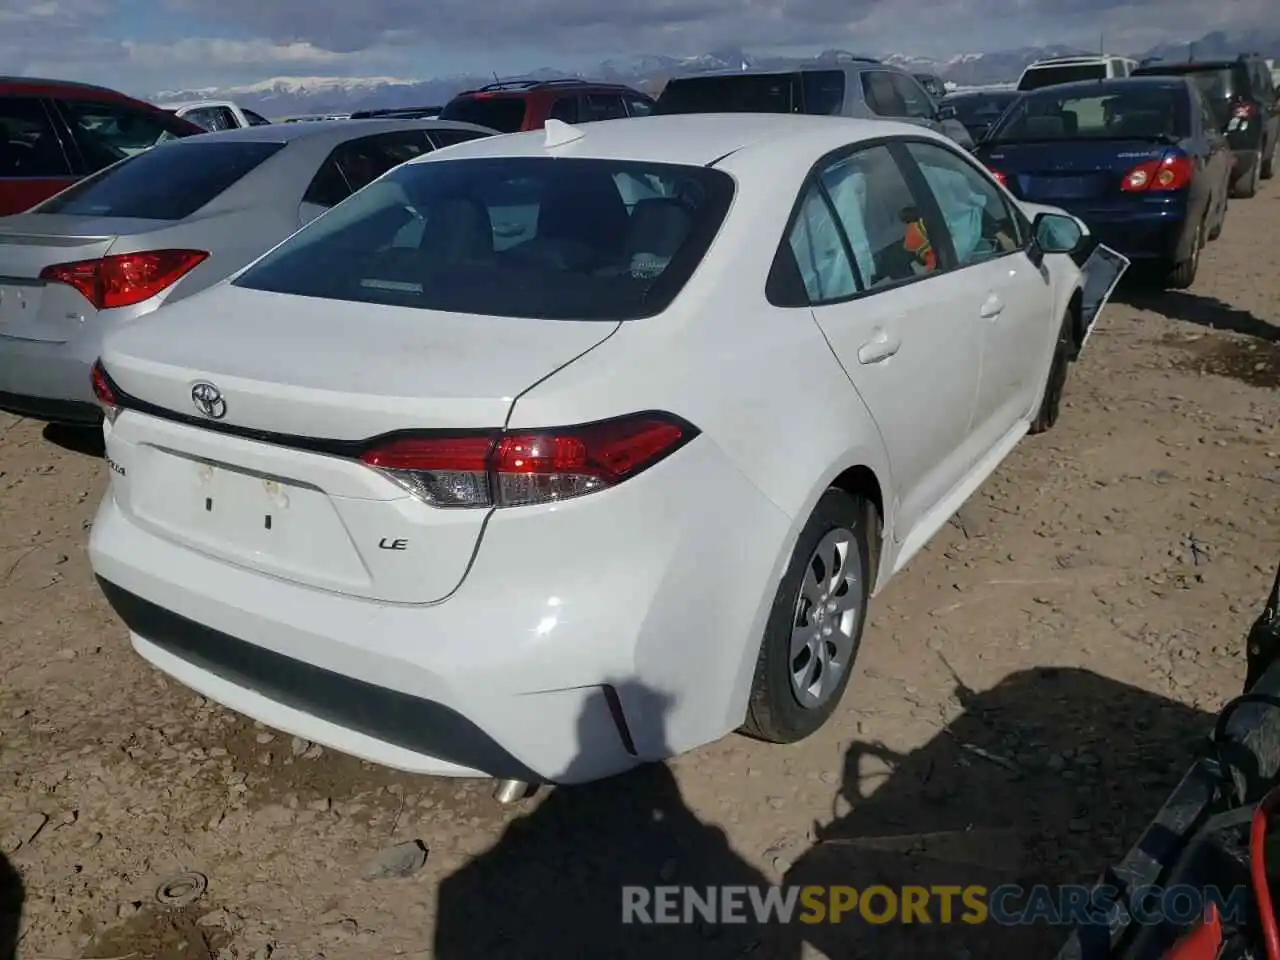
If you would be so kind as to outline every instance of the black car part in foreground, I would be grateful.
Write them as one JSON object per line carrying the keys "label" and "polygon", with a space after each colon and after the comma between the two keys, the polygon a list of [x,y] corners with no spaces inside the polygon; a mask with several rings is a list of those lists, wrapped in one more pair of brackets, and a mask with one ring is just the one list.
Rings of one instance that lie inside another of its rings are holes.
{"label": "black car part in foreground", "polygon": [[[1192,767],[1124,859],[1106,871],[1093,890],[1089,913],[1097,922],[1079,925],[1057,960],[1280,960],[1280,939],[1273,902],[1280,902],[1280,828],[1268,836],[1269,821],[1280,827],[1280,569],[1268,599],[1246,640],[1247,672],[1244,694],[1227,704],[1218,717],[1203,756]],[[1217,890],[1222,899],[1239,890],[1230,903],[1241,908],[1224,917],[1214,905],[1207,906],[1204,917],[1190,927],[1167,920],[1143,923],[1134,918],[1157,919],[1144,895],[1153,887],[1168,889],[1175,886]]]}

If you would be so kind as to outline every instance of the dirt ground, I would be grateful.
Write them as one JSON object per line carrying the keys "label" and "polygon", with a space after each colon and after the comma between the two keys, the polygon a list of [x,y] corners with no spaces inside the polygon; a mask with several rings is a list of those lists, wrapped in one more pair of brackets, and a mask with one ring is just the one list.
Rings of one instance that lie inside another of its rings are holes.
{"label": "dirt ground", "polygon": [[[95,587],[85,553],[86,532],[107,477],[90,439],[0,414],[0,844],[23,889],[18,955],[26,960],[123,957],[154,960],[614,957],[995,956],[1018,944],[1031,956],[1051,956],[1065,930],[952,926],[620,927],[620,883],[971,883],[1088,881],[1128,847],[1185,768],[1209,717],[1243,680],[1242,641],[1280,560],[1280,182],[1270,182],[1255,200],[1233,202],[1223,238],[1210,246],[1192,291],[1154,296],[1133,285],[1109,308],[1070,381],[1064,417],[1050,434],[1024,442],[966,509],[875,603],[856,676],[834,721],[811,740],[783,749],[732,736],[673,762],[585,788],[550,792],[510,809],[494,804],[487,783],[420,778],[375,768],[249,723],[164,680],[138,658]],[[370,864],[391,844],[418,840],[430,853],[411,875],[365,879]],[[193,905],[158,904],[157,885],[187,870],[204,874],[208,887]]]}

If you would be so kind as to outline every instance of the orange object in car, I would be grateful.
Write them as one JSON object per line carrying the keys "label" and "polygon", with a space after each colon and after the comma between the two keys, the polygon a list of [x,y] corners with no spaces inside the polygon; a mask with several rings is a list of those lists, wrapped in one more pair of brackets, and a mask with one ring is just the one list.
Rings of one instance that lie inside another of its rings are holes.
{"label": "orange object in car", "polygon": [[932,247],[923,221],[917,220],[908,224],[904,241],[905,248],[930,272],[936,269],[937,263],[936,254]]}
{"label": "orange object in car", "polygon": [[1220,917],[1215,906],[1211,902],[1207,907],[1204,919],[1199,925],[1177,942],[1167,955],[1165,960],[1217,960],[1224,943],[1224,936]]}

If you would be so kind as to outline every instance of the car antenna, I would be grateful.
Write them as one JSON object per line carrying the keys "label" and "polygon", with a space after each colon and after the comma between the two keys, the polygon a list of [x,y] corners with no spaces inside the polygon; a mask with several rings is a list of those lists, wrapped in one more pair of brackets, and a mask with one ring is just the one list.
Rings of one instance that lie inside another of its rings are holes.
{"label": "car antenna", "polygon": [[556,119],[547,119],[544,124],[545,134],[545,147],[549,150],[575,142],[583,138],[586,132],[580,128]]}

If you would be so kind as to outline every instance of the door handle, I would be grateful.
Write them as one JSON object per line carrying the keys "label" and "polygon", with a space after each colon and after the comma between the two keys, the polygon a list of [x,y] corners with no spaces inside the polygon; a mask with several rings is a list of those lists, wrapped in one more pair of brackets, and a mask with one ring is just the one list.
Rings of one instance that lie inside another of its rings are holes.
{"label": "door handle", "polygon": [[999,296],[993,293],[984,302],[980,310],[980,316],[984,319],[994,319],[1000,316],[1004,308],[1003,302]]}
{"label": "door handle", "polygon": [[864,343],[859,347],[857,356],[860,363],[865,365],[884,361],[897,353],[901,345],[900,337],[890,335],[882,329],[876,331],[872,339]]}

